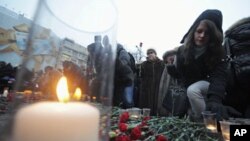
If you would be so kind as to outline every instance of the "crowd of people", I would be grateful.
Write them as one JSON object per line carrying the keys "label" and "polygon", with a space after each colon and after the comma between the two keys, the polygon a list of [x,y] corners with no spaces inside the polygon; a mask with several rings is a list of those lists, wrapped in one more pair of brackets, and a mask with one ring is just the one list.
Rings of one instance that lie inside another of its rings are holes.
{"label": "crowd of people", "polygon": [[[244,79],[245,85],[241,84],[241,80],[236,80],[234,74],[231,73],[236,68],[230,67],[232,68],[227,67],[232,63],[228,59],[228,55],[225,48],[224,35],[222,28],[223,16],[220,10],[214,9],[209,9],[202,12],[194,22],[181,41],[182,45],[171,50],[166,51],[162,59],[158,58],[156,50],[152,48],[147,50],[147,60],[137,66],[138,71],[135,80],[137,80],[135,85],[136,89],[135,91],[134,106],[142,108],[151,108],[151,115],[169,116],[179,112],[177,111],[173,112],[174,108],[183,112],[177,116],[188,115],[192,121],[202,121],[202,112],[208,110],[217,113],[218,120],[226,119],[230,117],[240,117],[249,118],[250,116],[249,112],[250,108],[249,104],[249,88],[247,87],[249,80],[249,63],[245,68],[241,70],[245,74],[240,78]],[[249,18],[245,18],[235,23],[238,23],[232,27],[237,28],[237,26],[244,25],[241,29],[246,31],[245,34],[239,35],[237,37],[234,41],[237,39],[244,43],[238,45],[239,50],[245,46],[244,53],[245,60],[249,58]],[[183,96],[177,96],[173,95],[173,91],[178,94],[173,85],[179,85],[185,89]],[[175,97],[175,103],[172,101],[172,105],[168,107],[168,103],[164,103],[167,96],[171,101]],[[228,33],[231,29],[230,29],[225,33]],[[233,80],[233,84],[229,83]]]}
{"label": "crowd of people", "polygon": [[[233,80],[234,84],[229,86],[229,78],[236,77],[230,72],[235,68],[228,68],[229,63],[228,58],[225,47],[222,26],[223,16],[220,10],[214,9],[208,9],[201,13],[192,25],[181,41],[182,45],[172,50],[166,52],[163,57],[165,68],[163,62],[156,57],[156,51],[148,48],[147,55],[147,60],[141,64],[141,91],[139,101],[139,107],[147,107],[152,109],[151,115],[166,115],[173,114],[173,109],[165,108],[164,104],[168,105],[163,99],[170,94],[174,95],[170,90],[174,79],[179,82],[174,85],[182,85],[186,90],[186,98],[174,101],[180,103],[176,103],[171,107],[178,106],[188,104],[184,107],[186,112],[181,115],[189,115],[190,119],[194,121],[198,121],[202,120],[202,112],[208,110],[217,113],[217,117],[219,120],[226,119],[230,117],[243,117],[248,118],[250,117],[249,112],[249,89],[240,84],[241,80]],[[248,36],[245,35],[237,36],[243,43],[238,45],[238,49],[245,47],[244,51],[248,53],[244,53],[245,59],[249,58],[249,18],[246,18],[237,22],[237,25],[244,25],[245,28],[241,28]],[[244,79],[246,86],[249,81],[249,65],[243,69],[244,73]],[[179,109],[176,107],[176,110],[182,110],[184,109]],[[233,28],[237,28],[235,24]]]}
{"label": "crowd of people", "polygon": [[[230,60],[228,62],[229,56],[225,47],[225,37],[222,28],[223,16],[220,10],[214,9],[208,9],[201,13],[181,40],[181,46],[166,51],[161,59],[157,55],[157,51],[153,48],[147,49],[147,56],[146,61],[136,65],[136,72],[132,68],[131,57],[122,44],[117,43],[114,75],[113,98],[113,106],[119,106],[122,108],[130,108],[135,107],[151,109],[151,115],[156,116],[165,116],[174,115],[181,116],[188,115],[191,120],[198,121],[202,118],[201,113],[206,110],[216,112],[219,120],[231,117],[241,117],[250,118],[249,92],[250,93],[247,82],[249,82],[250,65],[243,70],[245,83],[241,84],[239,79],[236,80],[232,73],[232,65],[229,69]],[[71,81],[70,91],[75,90],[76,86],[81,86],[85,93],[97,94],[104,90],[100,88],[100,80],[105,72],[102,68],[104,63],[112,63],[106,56],[113,55],[112,49],[108,36],[103,37],[96,35],[93,43],[87,46],[89,52],[86,71],[85,75],[77,66],[71,62],[67,61],[63,62],[63,71],[60,71],[48,65],[44,71],[36,81],[39,81],[39,85],[45,93],[55,93],[56,88],[55,84],[62,75],[66,75]],[[245,32],[248,36],[237,36],[234,41],[238,39],[240,40],[244,38],[245,44],[240,44],[239,48],[244,45],[249,47],[245,50],[249,52],[250,30],[249,31],[250,17],[239,21],[225,32],[228,36],[234,33],[232,28],[236,28],[243,24]],[[179,96],[176,85],[183,87],[185,90]],[[183,112],[178,114],[178,110]],[[111,64],[106,66],[113,66]]]}

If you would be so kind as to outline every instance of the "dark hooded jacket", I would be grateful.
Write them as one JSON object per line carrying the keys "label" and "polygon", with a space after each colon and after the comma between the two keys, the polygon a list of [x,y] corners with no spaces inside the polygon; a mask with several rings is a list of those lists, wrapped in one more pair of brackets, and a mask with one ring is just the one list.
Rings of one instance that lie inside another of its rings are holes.
{"label": "dark hooded jacket", "polygon": [[250,95],[250,89],[249,85],[250,79],[250,17],[247,17],[235,22],[225,33],[225,36],[224,47],[228,53],[228,54],[232,59],[232,60],[228,62],[228,70],[229,74],[228,77],[230,81],[229,81],[227,89],[227,94],[224,103],[226,105],[232,106],[233,107],[237,110],[242,113],[243,117],[248,118],[250,117],[250,113],[248,112],[250,107],[249,105]]}
{"label": "dark hooded jacket", "polygon": [[224,98],[225,90],[227,82],[227,63],[223,61],[221,61],[214,65],[215,66],[211,69],[206,65],[205,58],[207,54],[205,53],[200,56],[196,59],[193,58],[189,65],[185,65],[184,62],[183,52],[184,46],[182,46],[178,49],[177,56],[177,65],[176,67],[174,66],[175,69],[169,69],[172,67],[168,67],[168,72],[169,72],[170,75],[180,79],[184,83],[185,87],[187,87],[193,83],[198,81],[201,80],[205,80],[211,83],[210,84],[208,91],[208,97],[212,95],[220,99],[221,100]]}
{"label": "dark hooded jacket", "polygon": [[197,18],[189,29],[188,31],[183,37],[180,43],[184,43],[184,41],[187,36],[191,30],[196,24],[205,19],[213,21],[220,32],[223,33],[222,26],[222,21],[223,17],[221,11],[220,11],[216,9],[208,9],[206,10],[200,14],[198,18]]}
{"label": "dark hooded jacket", "polygon": [[237,84],[238,84],[247,89],[250,89],[249,87],[250,77],[250,31],[250,17],[246,18],[244,18],[240,20],[230,27],[225,33],[225,40],[224,47],[228,53],[228,54],[232,59],[233,57],[232,66],[232,73],[233,81]]}
{"label": "dark hooded jacket", "polygon": [[121,106],[124,108],[123,98],[124,96],[124,91],[125,87],[132,86],[133,84],[134,79],[134,75],[132,69],[131,69],[129,64],[130,62],[130,56],[129,56],[127,51],[124,49],[122,45],[118,43],[117,46],[117,52],[115,68],[114,83],[114,88],[113,101],[113,105],[116,106]]}
{"label": "dark hooded jacket", "polygon": [[[206,58],[207,58],[211,57],[207,54],[206,50],[202,55],[195,59],[194,49],[193,48],[189,51],[192,52],[191,56],[191,60],[189,60],[189,64],[187,65],[184,64],[185,60],[183,54],[185,46],[181,46],[178,50],[177,55],[177,66],[168,66],[168,70],[169,74],[175,77],[179,78],[183,80],[185,86],[187,87],[191,84],[200,80],[205,80],[211,83],[210,84],[207,94],[207,97],[221,102],[225,95],[227,80],[227,76],[228,74],[226,70],[227,68],[227,63],[224,61],[218,61],[218,62],[214,64],[212,68],[208,66],[207,65]],[[222,33],[222,19],[223,19],[221,11],[220,11],[216,9],[210,9],[203,11],[195,21],[188,31],[184,36],[181,41],[181,43],[184,43],[184,41],[187,36],[194,27],[203,20],[206,19],[211,21],[214,22],[218,30]],[[222,58],[220,59],[223,59],[223,55]]]}

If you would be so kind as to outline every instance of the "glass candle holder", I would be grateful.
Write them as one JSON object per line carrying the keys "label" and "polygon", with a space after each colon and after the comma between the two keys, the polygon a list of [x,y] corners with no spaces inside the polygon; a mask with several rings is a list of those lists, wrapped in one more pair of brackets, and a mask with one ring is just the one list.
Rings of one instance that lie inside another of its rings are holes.
{"label": "glass candle holder", "polygon": [[143,117],[149,117],[150,115],[150,108],[144,108],[143,107],[142,112]]}
{"label": "glass candle holder", "polygon": [[15,86],[15,98],[21,99],[18,104],[14,106],[16,112],[13,115],[12,127],[9,139],[15,141],[85,141],[105,141],[109,140],[108,134],[110,126],[109,120],[112,108],[112,100],[114,67],[116,47],[117,12],[113,0],[83,0],[79,1],[63,0],[40,0],[31,26],[27,25],[27,31],[23,32],[17,32],[16,40],[27,40],[22,46],[18,46],[22,60],[18,68]]}
{"label": "glass candle holder", "polygon": [[132,108],[128,109],[130,119],[135,120],[140,118],[141,116],[141,109],[139,108]]}
{"label": "glass candle holder", "polygon": [[211,111],[203,111],[202,113],[205,126],[206,126],[206,128],[209,132],[216,133],[217,131],[217,126],[216,113],[212,113]]}
{"label": "glass candle holder", "polygon": [[230,141],[230,125],[239,125],[241,124],[233,121],[219,121],[221,130],[222,136],[224,140],[225,141]]}
{"label": "glass candle holder", "polygon": [[129,111],[126,109],[119,109],[119,117],[124,113]]}

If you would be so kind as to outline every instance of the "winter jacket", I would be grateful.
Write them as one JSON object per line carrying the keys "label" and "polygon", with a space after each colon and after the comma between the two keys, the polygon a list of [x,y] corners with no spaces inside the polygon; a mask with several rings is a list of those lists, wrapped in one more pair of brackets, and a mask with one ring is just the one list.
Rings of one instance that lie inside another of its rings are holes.
{"label": "winter jacket", "polygon": [[233,79],[232,81],[236,84],[238,84],[242,86],[242,87],[250,90],[249,86],[250,78],[250,29],[250,17],[239,20],[226,31],[225,36],[225,40],[224,47],[228,53],[228,57],[229,56],[233,59],[231,62],[232,70],[231,74]]}
{"label": "winter jacket", "polygon": [[119,51],[119,55],[118,53],[117,56],[115,70],[115,83],[119,83],[119,85],[127,86],[131,86],[134,80],[134,75],[132,69],[130,67],[130,57],[125,49],[124,50],[121,44],[117,44],[117,51]]}
{"label": "winter jacket", "polygon": [[134,85],[133,84],[134,78],[134,74],[129,64],[130,62],[130,57],[125,49],[122,48],[124,47],[120,44],[117,44],[117,51],[121,50],[120,51],[118,55],[118,52],[116,58],[114,81],[114,88],[113,101],[113,105],[116,106],[122,106],[123,103],[124,91],[126,87]]}
{"label": "winter jacket", "polygon": [[182,46],[178,49],[177,56],[177,65],[176,67],[172,65],[168,67],[168,71],[171,76],[181,79],[185,86],[186,87],[190,86],[193,83],[201,80],[205,80],[211,83],[208,90],[207,97],[213,96],[217,98],[220,101],[224,98],[226,85],[227,83],[227,73],[226,69],[227,67],[227,63],[223,61],[221,61],[216,64],[215,65],[213,69],[209,69],[206,62],[205,63],[206,52],[200,56],[196,59],[193,58],[191,62],[187,65],[184,64],[184,58],[183,54],[184,46]]}
{"label": "winter jacket", "polygon": [[157,111],[157,107],[159,90],[160,81],[165,65],[163,61],[157,58],[157,60],[153,61],[146,60],[148,61],[146,61],[141,64],[141,90],[139,98],[139,107],[144,108],[150,108],[151,110],[151,115],[156,115]]}

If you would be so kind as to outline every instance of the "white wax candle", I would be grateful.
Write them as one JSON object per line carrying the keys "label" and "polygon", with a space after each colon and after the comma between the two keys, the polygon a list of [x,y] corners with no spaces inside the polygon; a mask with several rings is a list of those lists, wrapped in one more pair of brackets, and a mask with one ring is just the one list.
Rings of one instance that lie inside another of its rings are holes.
{"label": "white wax candle", "polygon": [[90,105],[84,103],[76,102],[63,103],[55,102],[40,102],[23,108],[18,112],[15,118],[14,131],[13,133],[14,141],[98,141],[99,125],[99,113],[98,109]]}

